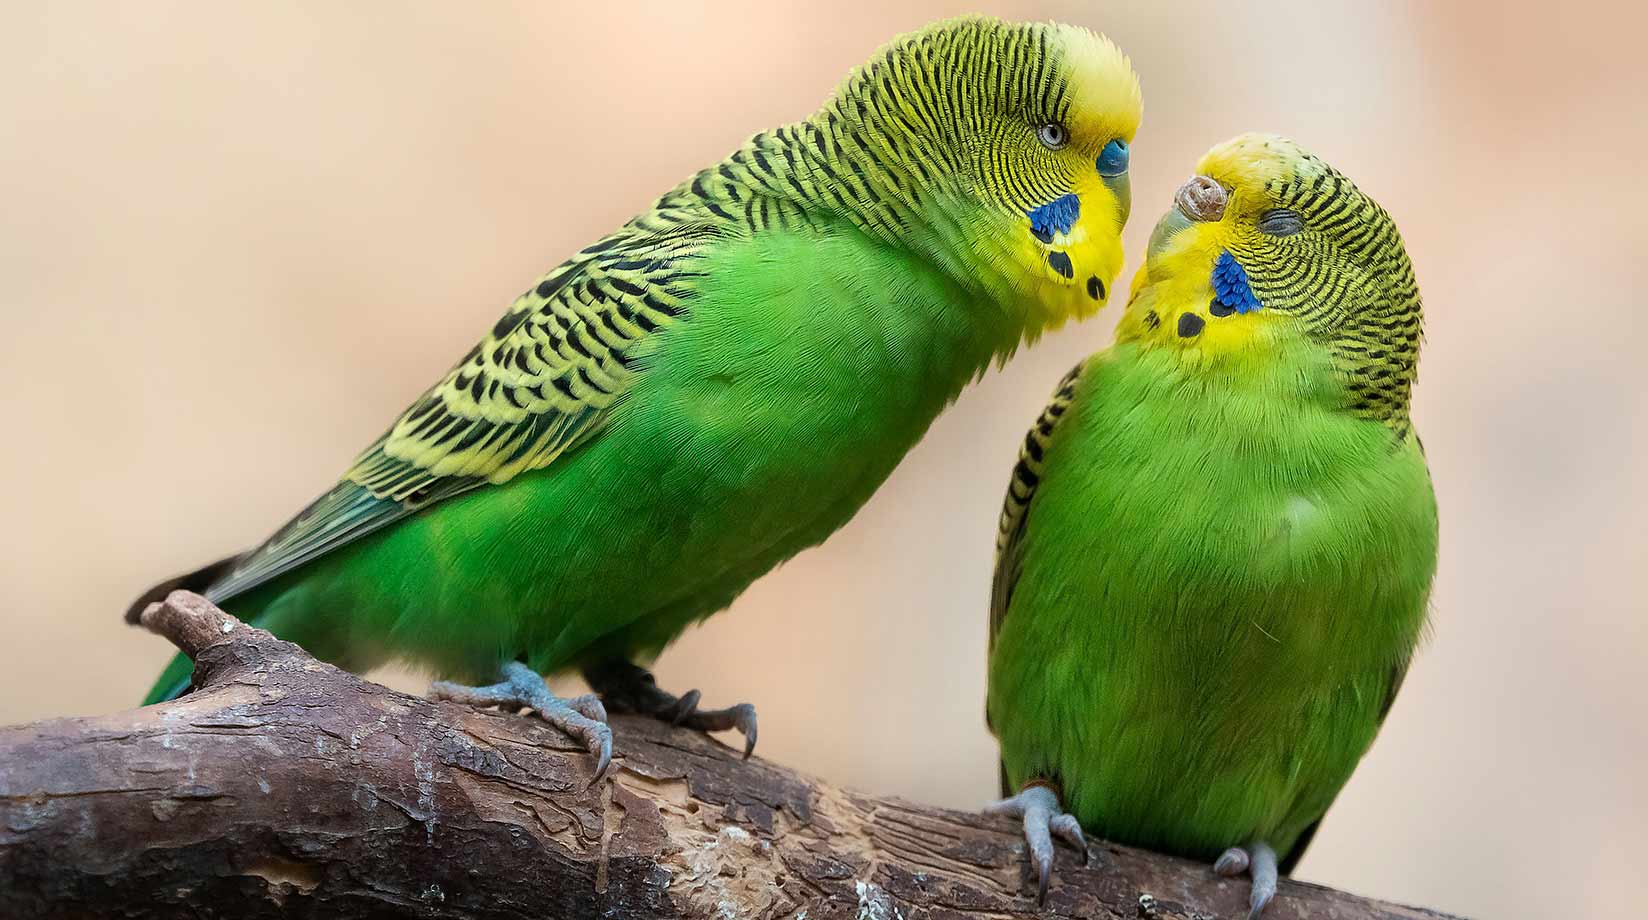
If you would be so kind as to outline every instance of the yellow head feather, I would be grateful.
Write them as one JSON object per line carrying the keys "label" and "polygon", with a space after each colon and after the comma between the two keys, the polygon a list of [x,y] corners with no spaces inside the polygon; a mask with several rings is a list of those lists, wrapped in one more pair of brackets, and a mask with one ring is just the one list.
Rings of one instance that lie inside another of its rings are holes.
{"label": "yellow head feather", "polygon": [[1177,348],[1187,361],[1235,366],[1247,361],[1265,362],[1271,348],[1303,344],[1318,349],[1344,377],[1351,410],[1405,431],[1420,339],[1422,310],[1411,264],[1391,217],[1347,178],[1291,140],[1272,135],[1245,134],[1212,148],[1199,162],[1198,175],[1185,184],[1153,232],[1147,260],[1135,279],[1130,303],[1118,330],[1118,339]]}

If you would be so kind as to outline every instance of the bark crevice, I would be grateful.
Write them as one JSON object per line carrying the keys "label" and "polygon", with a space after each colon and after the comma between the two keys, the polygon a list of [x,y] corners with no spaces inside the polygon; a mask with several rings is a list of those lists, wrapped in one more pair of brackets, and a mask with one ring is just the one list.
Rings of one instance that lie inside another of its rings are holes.
{"label": "bark crevice", "polygon": [[[0,727],[0,917],[75,917],[774,918],[904,920],[1050,916],[1203,920],[1244,915],[1246,882],[1217,878],[1207,866],[1095,841],[1091,868],[1061,847],[1049,904],[1038,911],[1013,821],[845,791],[651,719],[617,717],[614,776],[592,787],[590,758],[574,743],[538,720],[403,695],[320,662],[184,591],[145,610],[140,621],[195,658],[198,689],[173,702],[120,713]],[[1287,880],[1265,915],[1272,920],[1446,917]]]}

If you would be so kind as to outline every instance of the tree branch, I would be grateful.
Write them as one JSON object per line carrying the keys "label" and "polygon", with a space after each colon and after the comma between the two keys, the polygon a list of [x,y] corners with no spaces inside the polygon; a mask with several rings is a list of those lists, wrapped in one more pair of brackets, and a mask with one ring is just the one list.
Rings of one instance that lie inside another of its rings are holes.
{"label": "tree branch", "polygon": [[[361,680],[233,618],[196,595],[180,592],[144,611],[142,622],[196,658],[198,689],[177,701],[126,712],[0,728],[0,917],[645,918],[997,918],[1038,914],[1014,822],[843,791],[757,759],[746,762],[712,739],[646,719],[618,718],[615,777],[592,787],[589,758],[571,741],[536,719],[407,696]],[[1046,912],[1053,916],[1204,919],[1242,915],[1246,882],[1219,879],[1204,865],[1096,842],[1090,869],[1062,850]],[[1267,918],[1443,918],[1441,914],[1368,900],[1286,880]]]}

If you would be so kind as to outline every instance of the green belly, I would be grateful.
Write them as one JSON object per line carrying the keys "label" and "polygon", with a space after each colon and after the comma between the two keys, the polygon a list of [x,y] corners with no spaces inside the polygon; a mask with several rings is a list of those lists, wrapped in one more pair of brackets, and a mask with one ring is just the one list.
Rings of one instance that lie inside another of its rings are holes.
{"label": "green belly", "polygon": [[1321,816],[1370,743],[1422,627],[1436,554],[1436,516],[1428,475],[1415,443],[1398,444],[1387,427],[1338,412],[1329,401],[1289,390],[1312,366],[1279,367],[1273,381],[1240,385],[1190,375],[1172,356],[1123,346],[1090,366],[1052,441],[1023,535],[1024,568],[992,652],[989,709],[1010,780],[1057,777],[1069,808],[1088,829],[1105,837],[1205,859],[1230,846],[1264,839],[1285,855],[1301,831]]}
{"label": "green belly", "polygon": [[804,238],[770,234],[711,255],[701,267],[707,278],[684,320],[662,330],[640,376],[603,430],[547,468],[447,500],[228,605],[324,657],[359,669],[389,657],[410,659],[456,679],[490,680],[499,662],[520,656],[545,673],[601,656],[653,654],[694,620],[719,610],[757,576],[837,529],[857,510],[964,384],[1019,336],[1004,314],[982,312],[964,293],[915,261],[853,233],[816,233]]}

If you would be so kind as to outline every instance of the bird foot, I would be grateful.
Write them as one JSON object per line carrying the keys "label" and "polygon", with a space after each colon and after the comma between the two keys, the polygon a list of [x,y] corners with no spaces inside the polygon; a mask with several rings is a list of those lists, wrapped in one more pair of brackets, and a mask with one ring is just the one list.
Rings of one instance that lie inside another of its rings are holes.
{"label": "bird foot", "polygon": [[704,732],[738,730],[745,738],[743,757],[747,759],[751,755],[757,739],[757,720],[755,708],[751,704],[743,703],[721,709],[708,710],[698,709],[701,693],[695,689],[677,697],[659,688],[653,675],[646,670],[627,661],[617,660],[584,670],[585,679],[612,711],[643,714],[677,725]]}
{"label": "bird foot", "polygon": [[736,730],[746,739],[742,758],[749,759],[757,739],[757,720],[755,708],[750,703],[742,703],[721,709],[705,710],[697,708],[700,692],[695,689],[683,695],[672,712],[658,712],[653,715],[673,724],[704,732],[729,730]]}
{"label": "bird foot", "polygon": [[1038,879],[1038,905],[1045,905],[1054,858],[1052,838],[1056,835],[1081,852],[1084,866],[1090,862],[1090,856],[1082,830],[1074,816],[1063,811],[1057,793],[1047,785],[1036,783],[1026,787],[1017,795],[994,802],[983,810],[990,814],[1004,814],[1021,818],[1029,859]]}
{"label": "bird foot", "polygon": [[1256,842],[1246,848],[1232,847],[1219,856],[1213,867],[1216,873],[1225,877],[1233,877],[1246,873],[1251,875],[1249,920],[1257,920],[1276,893],[1278,873],[1277,856],[1268,843]]}
{"label": "bird foot", "polygon": [[543,677],[520,662],[508,662],[501,670],[501,682],[491,685],[474,687],[443,681],[434,681],[427,694],[432,699],[451,701],[479,707],[498,706],[515,709],[530,708],[545,720],[584,745],[597,760],[592,783],[600,780],[606,773],[612,759],[612,736],[610,728],[605,723],[608,714],[600,699],[591,693],[568,699],[557,698],[549,689]]}

